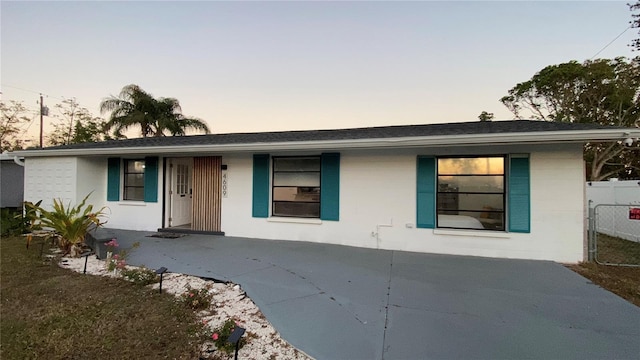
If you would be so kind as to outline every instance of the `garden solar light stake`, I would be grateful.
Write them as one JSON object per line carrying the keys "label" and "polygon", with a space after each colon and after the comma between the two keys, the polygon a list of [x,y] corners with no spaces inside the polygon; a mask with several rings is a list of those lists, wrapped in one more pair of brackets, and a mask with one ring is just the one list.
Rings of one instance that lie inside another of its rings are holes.
{"label": "garden solar light stake", "polygon": [[235,355],[234,359],[236,360],[238,359],[239,343],[240,340],[242,336],[245,332],[245,329],[236,325],[233,332],[228,336],[227,342],[233,344],[235,343]]}
{"label": "garden solar light stake", "polygon": [[83,274],[86,274],[87,265],[88,257],[91,253],[92,255],[92,251],[86,251],[80,255],[80,257],[84,257],[85,259],[84,267],[83,272]]}
{"label": "garden solar light stake", "polygon": [[167,270],[167,268],[166,267],[162,267],[156,270],[156,274],[159,274],[160,276],[159,293],[163,292],[162,291],[162,287],[163,275]]}

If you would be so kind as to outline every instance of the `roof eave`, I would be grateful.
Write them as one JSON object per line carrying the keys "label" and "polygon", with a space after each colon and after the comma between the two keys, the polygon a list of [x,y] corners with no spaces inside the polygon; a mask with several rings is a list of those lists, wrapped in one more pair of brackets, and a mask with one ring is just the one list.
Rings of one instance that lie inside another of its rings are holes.
{"label": "roof eave", "polygon": [[336,150],[353,149],[406,148],[416,147],[455,146],[522,144],[577,143],[583,143],[591,141],[616,141],[631,137],[640,138],[640,129],[599,129],[595,130],[508,133],[474,134],[384,138],[362,139],[272,142],[225,144],[181,145],[146,147],[147,146],[73,149],[25,150],[15,151],[11,155],[30,157],[97,156],[119,155],[126,154],[136,155],[147,154],[186,154],[203,152],[208,153],[261,152],[295,150],[307,150],[330,149]]}

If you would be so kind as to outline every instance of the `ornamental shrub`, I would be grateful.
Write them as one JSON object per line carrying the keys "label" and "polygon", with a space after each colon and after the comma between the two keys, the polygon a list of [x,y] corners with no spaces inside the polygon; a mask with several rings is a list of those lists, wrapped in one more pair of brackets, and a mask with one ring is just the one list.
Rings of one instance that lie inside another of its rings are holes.
{"label": "ornamental shrub", "polygon": [[197,310],[207,309],[211,304],[213,296],[209,291],[212,286],[208,285],[203,288],[199,289],[192,289],[188,283],[186,286],[187,291],[186,291],[180,295],[180,301],[187,306],[192,309]]}
{"label": "ornamental shrub", "polygon": [[[105,244],[107,248],[107,257],[106,262],[107,270],[110,271],[118,270],[121,271],[126,269],[127,261],[130,252],[136,249],[140,246],[140,243],[138,242],[133,243],[132,247],[127,249],[118,250],[119,245],[117,239],[113,238],[113,239]],[[113,253],[117,251],[114,255]]]}
{"label": "ornamental shrub", "polygon": [[[239,324],[235,319],[231,318],[225,321],[222,325],[214,329],[210,337],[216,346],[217,349],[222,351],[228,354],[235,352],[235,345],[227,342],[228,338]],[[238,348],[242,348],[246,342],[246,338],[244,337],[239,340]]]}
{"label": "ornamental shrub", "polygon": [[25,232],[28,226],[27,219],[23,217],[22,211],[20,209],[10,208],[4,208],[0,210],[0,231],[2,236],[11,235],[17,235],[21,234]]}
{"label": "ornamental shrub", "polygon": [[89,194],[77,205],[72,207],[70,203],[65,206],[61,199],[53,199],[53,211],[48,211],[39,206],[40,203],[33,204],[26,202],[25,206],[27,210],[27,214],[32,214],[34,226],[41,226],[51,228],[55,231],[58,242],[58,246],[63,250],[63,256],[79,249],[80,245],[84,243],[86,234],[93,228],[101,227],[105,223],[100,219],[105,216],[104,207],[96,211],[93,210],[93,205],[85,204],[91,194]]}
{"label": "ornamental shrub", "polygon": [[137,285],[142,286],[148,285],[154,283],[158,281],[158,276],[154,270],[146,268],[144,266],[140,268],[127,269],[127,268],[121,270],[121,274],[124,279],[132,282]]}

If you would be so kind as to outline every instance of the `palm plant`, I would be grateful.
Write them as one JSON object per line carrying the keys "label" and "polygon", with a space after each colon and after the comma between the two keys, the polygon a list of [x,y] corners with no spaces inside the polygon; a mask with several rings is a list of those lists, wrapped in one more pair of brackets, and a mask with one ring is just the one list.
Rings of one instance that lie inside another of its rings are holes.
{"label": "palm plant", "polygon": [[166,131],[173,136],[184,135],[188,129],[200,130],[209,133],[208,127],[202,120],[195,118],[187,118],[181,112],[179,101],[173,98],[164,98],[156,99],[137,85],[133,84],[124,87],[117,98],[113,96],[102,101],[100,105],[101,113],[111,113],[107,125],[109,129],[113,129],[116,136],[121,137],[123,131],[131,127],[140,127],[142,137],[157,136],[165,136]]}
{"label": "palm plant", "polygon": [[178,100],[173,98],[160,98],[157,104],[159,116],[156,124],[155,136],[164,136],[166,130],[173,136],[182,136],[186,135],[186,131],[190,129],[202,131],[206,133],[210,132],[209,128],[202,120],[195,118],[189,118],[184,116],[181,112],[181,108]]}
{"label": "palm plant", "polygon": [[102,114],[110,112],[110,117],[107,123],[107,127],[114,130],[114,134],[119,137],[122,137],[122,131],[134,126],[141,126],[141,136],[146,137],[152,134],[152,130],[151,125],[155,110],[155,99],[149,94],[136,85],[131,85],[124,86],[118,97],[110,96],[112,97],[103,100],[100,105],[100,111]]}
{"label": "palm plant", "polygon": [[40,202],[36,204],[28,203],[24,203],[30,214],[40,214],[32,217],[38,220],[38,225],[44,227],[53,229],[58,240],[58,245],[63,251],[63,256],[72,252],[77,252],[80,245],[85,242],[85,237],[90,230],[102,226],[105,222],[101,222],[101,218],[105,216],[104,207],[94,212],[93,205],[85,205],[90,195],[89,193],[79,204],[73,207],[69,204],[65,206],[61,199],[54,199],[52,211],[48,211],[39,206]]}

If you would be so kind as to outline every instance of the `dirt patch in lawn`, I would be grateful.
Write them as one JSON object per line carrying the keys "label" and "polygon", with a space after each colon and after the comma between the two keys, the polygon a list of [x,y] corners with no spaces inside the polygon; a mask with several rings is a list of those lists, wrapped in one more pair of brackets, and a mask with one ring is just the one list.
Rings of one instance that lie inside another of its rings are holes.
{"label": "dirt patch in lawn", "polygon": [[626,267],[605,265],[601,265],[594,263],[581,263],[574,265],[568,265],[570,269],[589,279],[594,283],[616,294],[634,304],[640,307],[640,267]]}

